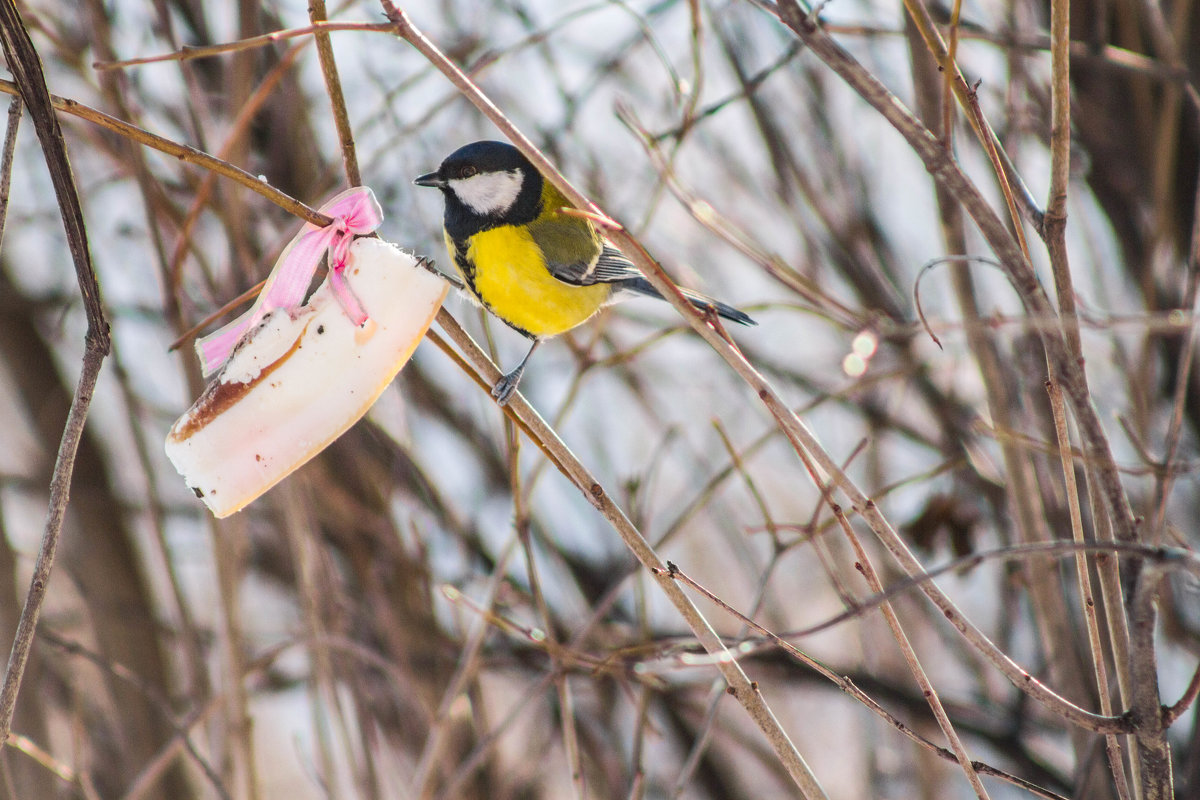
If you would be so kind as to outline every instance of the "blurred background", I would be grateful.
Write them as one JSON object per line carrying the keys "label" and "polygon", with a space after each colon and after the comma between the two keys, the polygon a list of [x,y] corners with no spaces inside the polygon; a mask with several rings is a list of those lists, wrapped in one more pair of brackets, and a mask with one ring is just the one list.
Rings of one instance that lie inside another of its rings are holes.
{"label": "blurred background", "polygon": [[[793,783],[671,606],[605,521],[444,352],[426,341],[367,417],[316,459],[234,518],[216,523],[163,457],[162,439],[203,388],[190,346],[167,350],[180,334],[261,279],[300,223],[255,193],[65,114],[62,118],[113,336],[76,468],[66,528],[0,782],[16,798],[755,798],[796,796]],[[760,325],[732,332],[739,346],[929,564],[1022,542],[1072,536],[1036,328],[999,270],[981,261],[937,264],[920,281],[920,303],[940,348],[918,322],[913,289],[921,269],[951,252],[931,177],[899,136],[758,3],[745,0],[427,0],[404,5],[410,16],[584,192],[637,235],[677,281],[746,309]],[[658,551],[727,603],[780,635],[825,622],[871,594],[821,493],[753,391],[665,304],[633,299],[538,350],[520,388]],[[1136,514],[1160,522],[1164,543],[1195,547],[1199,408],[1190,348],[1198,119],[1188,96],[1200,16],[1190,1],[1073,3],[1073,136],[1067,236],[1089,381]],[[212,57],[98,71],[93,62],[156,55],[308,25],[305,2],[86,0],[71,10],[36,0],[20,6],[54,92],[230,161],[313,207],[347,185],[329,99],[310,37]],[[49,477],[82,354],[85,320],[47,171],[30,125],[20,130],[0,272],[0,631],[14,630],[44,524]],[[500,135],[416,50],[390,34],[346,30],[331,36],[365,183],[377,192],[386,216],[379,235],[446,267],[439,196],[410,184],[460,144]],[[894,597],[895,607],[971,756],[1064,797],[1117,798],[1102,738],[1072,726],[1013,688],[915,590]],[[924,750],[782,649],[748,647],[742,664],[831,797],[945,799],[975,796],[958,767]],[[989,561],[938,580],[975,623],[1027,670],[1090,711],[1099,708],[1071,557]],[[1048,2],[979,0],[962,6],[958,63],[1032,197],[1044,209],[1049,183]],[[900,4],[842,0],[821,12],[833,36],[937,132],[944,88],[935,64]],[[928,739],[944,742],[876,607],[818,634],[792,639]],[[1200,609],[1193,580],[1172,575],[1159,599],[1158,671],[1164,705],[1179,699],[1200,655]],[[455,296],[445,306],[506,370],[522,356],[526,341]],[[1200,793],[1200,732],[1189,710],[1170,729],[1178,797]],[[954,155],[1000,211],[1005,205],[981,146],[960,121]],[[698,597],[699,608],[731,643],[762,640],[720,607]],[[367,0],[329,6],[335,21],[383,22],[381,7]],[[903,577],[855,520],[886,585]],[[1037,793],[985,776],[992,798],[1038,797]],[[1027,224],[1035,267],[1051,288],[1045,247]],[[964,252],[987,259],[987,246],[968,224]]]}

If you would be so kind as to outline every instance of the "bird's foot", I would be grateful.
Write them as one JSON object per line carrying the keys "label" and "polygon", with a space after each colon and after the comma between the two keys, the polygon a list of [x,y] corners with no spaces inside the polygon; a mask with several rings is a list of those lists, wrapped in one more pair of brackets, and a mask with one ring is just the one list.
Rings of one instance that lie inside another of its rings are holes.
{"label": "bird's foot", "polygon": [[498,405],[503,406],[507,404],[516,390],[523,373],[523,365],[502,376],[496,383],[491,391],[491,395],[496,401]]}
{"label": "bird's foot", "polygon": [[537,348],[541,340],[535,338],[525,356],[515,368],[500,378],[492,389],[491,394],[500,406],[505,406],[515,391],[530,357]]}
{"label": "bird's foot", "polygon": [[437,266],[433,259],[425,256],[416,256],[417,266],[420,267],[451,284],[452,287],[459,291],[463,291],[466,288],[464,282],[456,276],[442,271]]}

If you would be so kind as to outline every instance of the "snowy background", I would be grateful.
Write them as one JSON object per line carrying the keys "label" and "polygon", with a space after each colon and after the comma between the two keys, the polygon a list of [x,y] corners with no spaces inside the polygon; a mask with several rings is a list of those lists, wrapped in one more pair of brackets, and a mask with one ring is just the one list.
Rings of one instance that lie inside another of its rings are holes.
{"label": "snowy background", "polygon": [[[798,796],[791,779],[673,608],[606,521],[449,357],[427,340],[362,424],[236,518],[214,522],[164,458],[162,438],[203,387],[189,344],[169,353],[172,340],[262,278],[301,222],[245,188],[67,115],[61,115],[115,344],[94,397],[49,600],[23,690],[1,784],[14,797],[760,798]],[[629,228],[677,281],[748,310],[760,325],[731,331],[738,345],[931,568],[964,554],[1072,534],[1045,387],[1046,364],[1031,321],[999,269],[984,263],[936,266],[921,279],[921,305],[942,348],[919,326],[912,290],[922,267],[951,253],[930,174],[895,131],[781,25],[766,3],[714,0],[609,1],[445,0],[404,5],[411,18],[605,212]],[[639,298],[540,348],[520,388],[660,553],[722,600],[780,635],[818,625],[871,595],[846,538],[805,467],[758,397],[668,305]],[[1189,349],[1197,122],[1143,7],[1105,13],[1080,2],[1075,51],[1075,118],[1067,234],[1090,388],[1146,540],[1194,547],[1200,400],[1176,387],[1195,378]],[[329,101],[311,36],[199,59],[97,71],[93,62],[163,54],[308,25],[306,3],[93,1],[68,12],[46,1],[21,8],[54,92],[227,160],[314,208],[347,185]],[[0,270],[0,630],[13,630],[42,532],[50,474],[87,327],[50,182],[31,125],[19,137]],[[385,208],[381,237],[446,264],[439,195],[410,184],[460,144],[501,134],[413,48],[388,32],[340,31],[331,36],[363,177]],[[698,607],[730,644],[750,640],[742,665],[831,798],[962,798],[976,796],[959,767],[918,746],[836,686],[694,592]],[[1102,740],[1015,690],[911,587],[892,602],[971,757],[1065,797],[1116,798]],[[1013,660],[1075,703],[1100,713],[1071,553],[1052,558],[992,560],[937,582]],[[958,62],[1035,202],[1045,209],[1050,163],[1048,4],[1017,1],[964,3]],[[819,634],[791,639],[935,744],[946,743],[876,606]],[[822,10],[833,36],[910,109],[937,108],[944,84],[900,5],[844,0]],[[1158,671],[1163,705],[1186,689],[1200,646],[1194,581],[1174,574],[1159,597]],[[526,341],[455,296],[445,307],[507,370],[523,354]],[[985,152],[956,107],[954,156],[1002,216],[1008,211]],[[1189,711],[1171,727],[1179,797],[1200,785],[1200,736]],[[864,524],[852,519],[886,585],[904,577]],[[357,1],[329,8],[336,22],[382,23],[380,6]],[[1026,222],[1034,267],[1054,297],[1046,247]],[[1034,792],[985,776],[992,798],[1036,797]],[[1186,54],[1199,13],[1169,28]],[[1077,458],[1086,535],[1097,526]],[[967,254],[995,257],[968,223]],[[989,371],[970,328],[1000,359]]]}

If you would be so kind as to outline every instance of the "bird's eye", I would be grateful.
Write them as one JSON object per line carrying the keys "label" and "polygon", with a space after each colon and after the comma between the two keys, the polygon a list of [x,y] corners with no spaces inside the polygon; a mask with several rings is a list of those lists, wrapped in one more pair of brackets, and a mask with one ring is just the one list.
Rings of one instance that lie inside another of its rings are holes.
{"label": "bird's eye", "polygon": [[461,168],[458,175],[462,178],[469,178],[477,174],[478,171],[476,167],[467,165]]}

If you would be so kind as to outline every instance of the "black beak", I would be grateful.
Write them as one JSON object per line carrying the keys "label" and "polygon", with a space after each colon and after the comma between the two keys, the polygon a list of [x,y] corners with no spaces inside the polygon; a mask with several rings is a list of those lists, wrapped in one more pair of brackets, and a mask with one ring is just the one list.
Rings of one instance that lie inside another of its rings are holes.
{"label": "black beak", "polygon": [[413,183],[419,186],[435,188],[441,189],[446,187],[447,183],[437,172],[422,175],[414,179]]}

